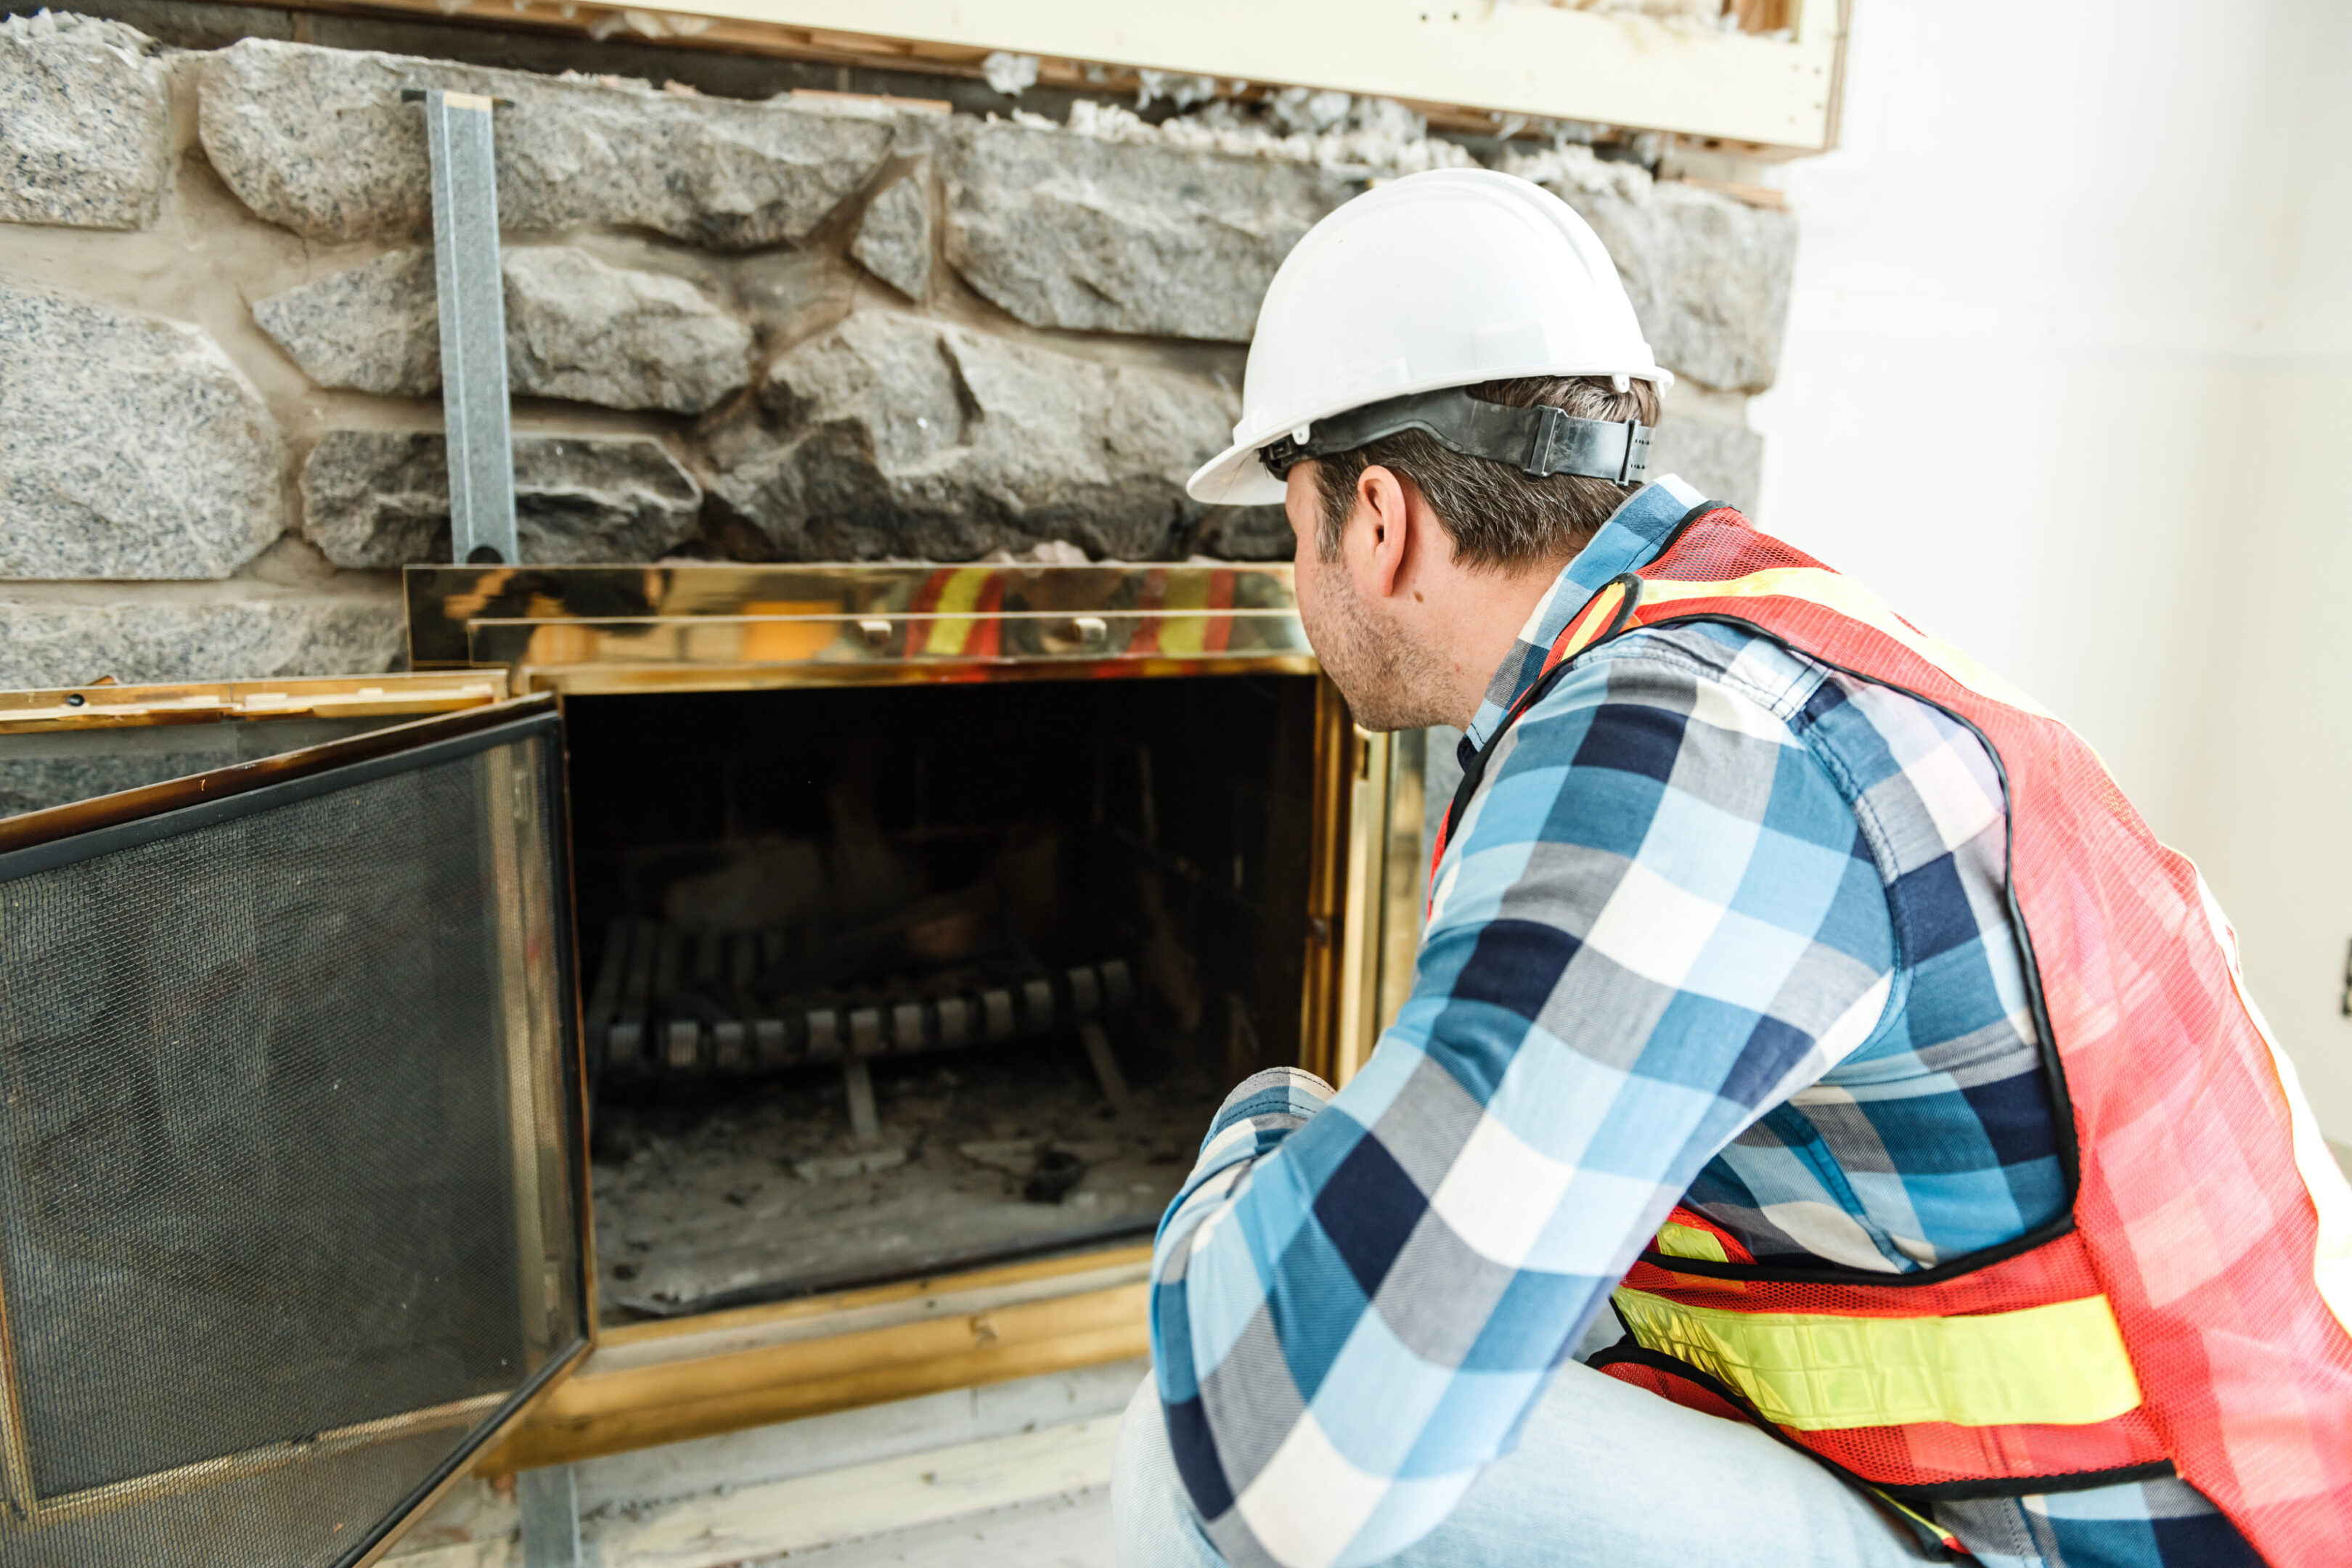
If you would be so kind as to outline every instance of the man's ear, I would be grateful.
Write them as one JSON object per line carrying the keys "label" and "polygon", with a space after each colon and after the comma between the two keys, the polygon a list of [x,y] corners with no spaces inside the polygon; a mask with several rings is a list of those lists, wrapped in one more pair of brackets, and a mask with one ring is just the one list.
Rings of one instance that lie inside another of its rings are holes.
{"label": "man's ear", "polygon": [[1351,531],[1351,557],[1363,551],[1364,554],[1350,561],[1363,592],[1382,598],[1399,592],[1399,582],[1411,548],[1415,522],[1406,479],[1383,465],[1369,465],[1361,471],[1355,489],[1356,517]]}

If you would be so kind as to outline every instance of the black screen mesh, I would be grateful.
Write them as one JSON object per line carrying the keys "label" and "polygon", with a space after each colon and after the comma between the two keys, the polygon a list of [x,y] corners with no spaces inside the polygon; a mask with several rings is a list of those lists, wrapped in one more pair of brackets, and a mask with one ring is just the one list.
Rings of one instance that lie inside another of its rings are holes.
{"label": "black screen mesh", "polygon": [[354,770],[328,792],[223,803],[232,813],[168,837],[125,845],[0,880],[0,1293],[11,1355],[0,1448],[14,1519],[0,1521],[0,1563],[332,1563],[349,1555],[581,1332],[576,1224],[569,1195],[559,1019],[548,736],[510,736],[493,744]]}

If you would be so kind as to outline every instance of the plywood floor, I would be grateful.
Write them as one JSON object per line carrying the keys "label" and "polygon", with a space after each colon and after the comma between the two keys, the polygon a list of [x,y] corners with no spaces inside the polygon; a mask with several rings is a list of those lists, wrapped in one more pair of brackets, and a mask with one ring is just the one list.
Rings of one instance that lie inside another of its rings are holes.
{"label": "plywood floor", "polygon": [[[1139,1360],[887,1405],[585,1462],[574,1468],[584,1568],[875,1568],[894,1564],[949,1568],[1113,1568],[1108,1486],[1120,1415],[1147,1366]],[[395,1549],[385,1568],[523,1568],[513,1487],[475,1480],[456,1490]]]}
{"label": "plywood floor", "polygon": [[1114,1560],[1108,1488],[1090,1489],[765,1561],[756,1568],[1112,1568]]}

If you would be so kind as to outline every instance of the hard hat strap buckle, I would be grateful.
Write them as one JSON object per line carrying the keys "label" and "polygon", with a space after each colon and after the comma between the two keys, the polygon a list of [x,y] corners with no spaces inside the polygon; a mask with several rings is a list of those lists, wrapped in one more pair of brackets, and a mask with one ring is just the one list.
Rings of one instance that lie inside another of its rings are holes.
{"label": "hard hat strap buckle", "polygon": [[1550,407],[1528,411],[1543,416],[1538,448],[1520,467],[1535,478],[1563,474],[1611,479],[1621,485],[1642,483],[1646,475],[1652,429],[1631,418],[1614,423],[1584,419]]}

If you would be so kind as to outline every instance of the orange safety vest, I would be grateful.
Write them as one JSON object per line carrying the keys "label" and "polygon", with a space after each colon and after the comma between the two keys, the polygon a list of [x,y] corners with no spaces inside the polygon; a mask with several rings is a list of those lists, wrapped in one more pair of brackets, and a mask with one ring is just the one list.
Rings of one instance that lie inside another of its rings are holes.
{"label": "orange safety vest", "polygon": [[2054,1107],[2072,1205],[2056,1220],[2014,1241],[1908,1274],[1756,1263],[1731,1235],[1677,1207],[1613,1297],[1630,1339],[1591,1364],[1692,1407],[1754,1421],[1896,1502],[2063,1491],[2177,1472],[2214,1502],[2274,1568],[2352,1562],[2352,1197],[2282,1056],[2242,986],[2232,936],[2192,864],[2158,843],[2080,737],[1958,651],[1924,636],[1851,581],[1755,529],[1733,509],[1710,505],[1691,512],[1653,563],[1605,584],[1570,621],[1535,681],[1470,768],[1445,826],[1466,809],[1496,741],[1581,652],[1626,631],[1676,621],[1717,621],[1759,633],[1812,659],[1926,700],[1974,729],[2002,772],[2010,817],[2009,897]]}

